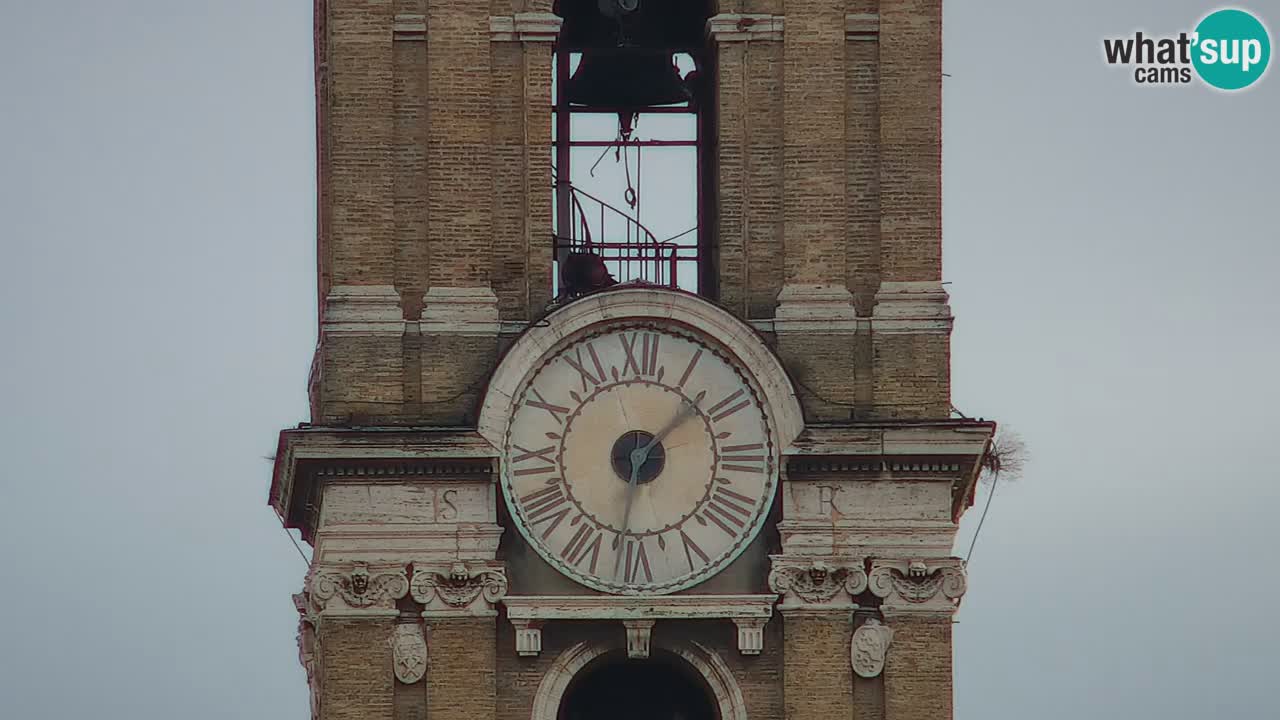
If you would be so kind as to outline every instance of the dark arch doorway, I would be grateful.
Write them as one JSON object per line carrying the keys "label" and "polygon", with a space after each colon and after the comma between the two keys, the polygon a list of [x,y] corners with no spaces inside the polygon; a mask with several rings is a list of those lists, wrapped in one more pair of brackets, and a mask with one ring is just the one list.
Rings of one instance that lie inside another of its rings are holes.
{"label": "dark arch doorway", "polygon": [[585,667],[569,685],[561,705],[558,720],[721,720],[710,689],[694,669],[676,655],[656,651],[649,660],[630,660],[616,654],[609,654]]}

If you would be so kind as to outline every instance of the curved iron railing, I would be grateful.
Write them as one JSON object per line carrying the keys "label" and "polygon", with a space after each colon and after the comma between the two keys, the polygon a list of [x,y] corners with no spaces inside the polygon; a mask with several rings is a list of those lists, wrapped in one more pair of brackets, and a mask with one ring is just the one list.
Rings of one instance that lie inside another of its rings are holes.
{"label": "curved iron railing", "polygon": [[[673,288],[678,286],[680,267],[685,264],[696,267],[697,253],[680,253],[689,249],[668,241],[661,241],[635,217],[578,188],[569,184],[571,214],[567,237],[553,232],[555,258],[561,258],[566,252],[590,252],[602,258],[611,275],[619,282],[640,281]],[[589,214],[584,202],[592,208]]]}

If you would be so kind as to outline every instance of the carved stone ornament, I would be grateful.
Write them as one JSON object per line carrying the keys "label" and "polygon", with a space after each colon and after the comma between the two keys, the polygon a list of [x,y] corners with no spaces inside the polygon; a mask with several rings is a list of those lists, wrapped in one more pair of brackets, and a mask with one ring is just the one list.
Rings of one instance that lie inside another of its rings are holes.
{"label": "carved stone ornament", "polygon": [[409,583],[405,568],[398,566],[371,570],[365,563],[357,563],[349,570],[319,566],[313,568],[307,583],[308,593],[315,608],[321,611],[330,610],[330,601],[337,597],[348,609],[368,610],[373,609],[394,610],[395,601],[405,596],[409,590]]}
{"label": "carved stone ornament", "polygon": [[883,671],[887,652],[893,637],[892,629],[873,618],[868,620],[855,631],[851,647],[851,659],[854,672],[859,676],[865,678],[874,678]]}
{"label": "carved stone ornament", "polygon": [[446,571],[436,568],[415,568],[411,589],[413,598],[426,607],[426,614],[470,614],[477,611],[486,614],[493,612],[493,605],[506,595],[508,583],[504,568],[497,566],[480,565],[472,567],[460,562],[454,564]]}
{"label": "carved stone ornament", "polygon": [[953,611],[965,593],[967,585],[963,564],[957,559],[950,558],[938,561],[875,561],[869,580],[869,587],[874,594],[884,599],[886,608],[901,611]]}
{"label": "carved stone ornament", "polygon": [[782,608],[806,606],[827,606],[840,607],[852,605],[854,597],[866,590],[868,579],[861,560],[846,558],[831,558],[816,560],[775,556],[769,579],[770,588],[784,597]]}
{"label": "carved stone ornament", "polygon": [[423,679],[427,669],[428,650],[422,627],[416,623],[400,623],[395,626],[391,641],[393,653],[393,662],[395,677],[403,684],[413,684]]}
{"label": "carved stone ornament", "polygon": [[295,607],[299,613],[299,623],[297,639],[299,654],[299,661],[305,672],[310,693],[311,719],[316,720],[320,717],[320,684],[317,664],[318,650],[318,639],[316,631],[316,623],[318,619],[311,607],[311,601],[305,592],[293,595]]}

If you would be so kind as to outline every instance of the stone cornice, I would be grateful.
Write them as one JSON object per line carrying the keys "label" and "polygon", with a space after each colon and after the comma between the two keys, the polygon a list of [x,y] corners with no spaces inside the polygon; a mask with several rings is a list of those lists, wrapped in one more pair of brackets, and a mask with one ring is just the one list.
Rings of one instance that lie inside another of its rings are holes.
{"label": "stone cornice", "polygon": [[306,526],[317,499],[316,494],[323,481],[338,479],[364,480],[375,482],[430,476],[440,479],[457,478],[475,479],[492,473],[498,452],[474,430],[459,428],[339,428],[305,427],[281,432],[269,498],[272,506],[288,527],[302,529],[309,542],[314,529]]}

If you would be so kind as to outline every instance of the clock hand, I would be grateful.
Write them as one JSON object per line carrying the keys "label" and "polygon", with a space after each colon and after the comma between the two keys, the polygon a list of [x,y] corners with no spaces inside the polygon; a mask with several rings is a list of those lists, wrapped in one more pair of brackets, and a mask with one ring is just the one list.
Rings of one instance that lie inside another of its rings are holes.
{"label": "clock hand", "polygon": [[630,454],[631,469],[625,502],[622,528],[619,538],[618,552],[615,558],[614,578],[616,578],[621,565],[622,554],[626,551],[626,538],[629,528],[629,517],[638,483],[640,469],[647,458],[651,445],[644,448],[634,448]]}
{"label": "clock hand", "polygon": [[673,419],[643,447],[634,448],[630,454],[631,470],[624,507],[624,515],[622,528],[619,538],[618,552],[615,558],[614,576],[617,577],[621,564],[622,555],[626,550],[626,538],[629,528],[630,512],[638,485],[639,472],[652,450],[687,418],[695,412],[706,392],[702,392],[690,403],[682,402],[682,407]]}
{"label": "clock hand", "polygon": [[705,392],[700,394],[691,402],[682,402],[681,408],[675,417],[658,433],[653,438],[644,448],[646,460],[649,451],[663,440],[683,422],[697,410],[698,405],[705,395]]}

